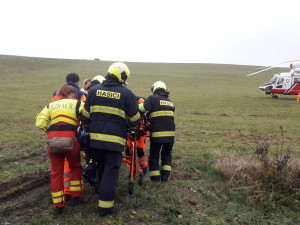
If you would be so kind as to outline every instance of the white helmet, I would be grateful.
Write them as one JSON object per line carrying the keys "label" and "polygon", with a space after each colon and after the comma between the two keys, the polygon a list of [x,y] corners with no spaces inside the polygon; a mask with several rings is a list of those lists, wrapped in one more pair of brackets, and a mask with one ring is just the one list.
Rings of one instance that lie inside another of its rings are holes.
{"label": "white helmet", "polygon": [[165,90],[166,92],[167,90],[167,88],[165,83],[161,81],[157,81],[152,85],[151,89],[152,93],[156,92],[154,91],[160,88]]}
{"label": "white helmet", "polygon": [[92,80],[92,81],[96,80],[100,82],[101,84],[104,80],[105,82],[105,77],[104,77],[101,75],[96,75]]}

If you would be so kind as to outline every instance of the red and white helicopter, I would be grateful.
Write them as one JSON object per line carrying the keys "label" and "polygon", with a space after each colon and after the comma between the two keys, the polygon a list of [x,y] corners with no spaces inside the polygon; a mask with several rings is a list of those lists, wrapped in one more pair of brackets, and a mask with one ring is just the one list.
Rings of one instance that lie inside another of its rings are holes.
{"label": "red and white helicopter", "polygon": [[276,66],[263,67],[263,69],[260,68],[260,70],[247,75],[245,76],[250,76],[266,71],[275,67],[277,67],[284,64],[291,63],[290,66],[291,69],[290,72],[283,72],[278,74],[274,74],[273,78],[267,83],[263,84],[259,86],[259,89],[263,91],[267,94],[271,94],[273,98],[278,98],[277,94],[288,95],[298,95],[300,92],[300,60],[292,60],[294,61],[289,61],[275,65]]}

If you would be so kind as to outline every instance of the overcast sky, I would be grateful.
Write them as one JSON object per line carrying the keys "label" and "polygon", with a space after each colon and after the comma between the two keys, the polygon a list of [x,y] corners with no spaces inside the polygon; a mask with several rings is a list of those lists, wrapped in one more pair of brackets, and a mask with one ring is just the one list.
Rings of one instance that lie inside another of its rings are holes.
{"label": "overcast sky", "polygon": [[56,58],[89,59],[100,58],[100,60],[148,62],[180,62],[258,65],[272,65],[290,60],[300,59],[300,0],[294,0],[193,0],[109,0],[105,1],[95,0],[0,0],[0,54]]}

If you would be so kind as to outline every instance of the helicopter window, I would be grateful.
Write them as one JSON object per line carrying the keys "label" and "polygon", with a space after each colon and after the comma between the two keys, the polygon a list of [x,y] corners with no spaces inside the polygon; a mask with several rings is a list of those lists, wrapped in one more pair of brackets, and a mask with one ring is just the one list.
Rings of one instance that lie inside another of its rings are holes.
{"label": "helicopter window", "polygon": [[279,78],[277,83],[276,88],[282,88],[283,87],[284,79],[282,76],[281,78]]}
{"label": "helicopter window", "polygon": [[279,85],[282,85],[284,81],[284,78],[280,78],[278,82]]}
{"label": "helicopter window", "polygon": [[271,79],[270,83],[273,84],[275,84],[277,80],[277,78],[279,77],[275,76]]}
{"label": "helicopter window", "polygon": [[294,78],[294,83],[300,83],[300,78],[298,77],[296,78]]}

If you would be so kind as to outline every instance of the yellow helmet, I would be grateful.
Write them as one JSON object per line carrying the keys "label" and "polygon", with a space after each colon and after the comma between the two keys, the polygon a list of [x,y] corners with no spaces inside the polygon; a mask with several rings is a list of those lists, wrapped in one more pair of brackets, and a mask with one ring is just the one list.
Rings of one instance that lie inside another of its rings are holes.
{"label": "yellow helmet", "polygon": [[108,72],[110,74],[116,76],[121,83],[125,83],[125,82],[129,77],[130,79],[130,72],[126,64],[121,62],[115,62],[109,67]]}
{"label": "yellow helmet", "polygon": [[167,88],[165,83],[161,81],[157,81],[152,85],[151,89],[152,93],[154,93],[156,89],[160,88],[165,90],[166,92],[167,90]]}
{"label": "yellow helmet", "polygon": [[92,80],[92,81],[96,80],[100,82],[101,84],[104,80],[105,82],[105,77],[104,77],[101,75],[96,75]]}

